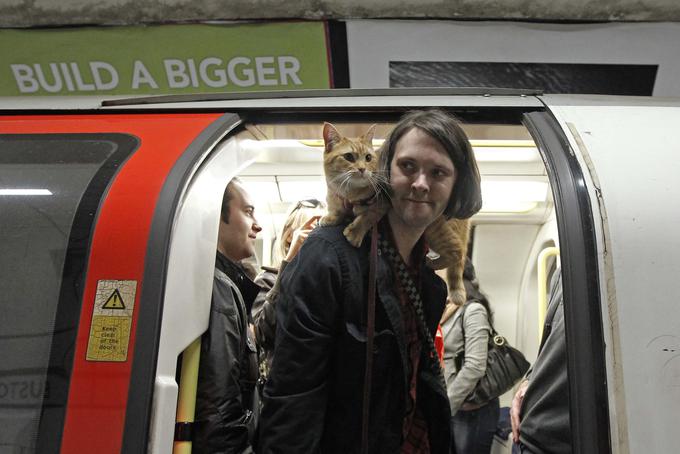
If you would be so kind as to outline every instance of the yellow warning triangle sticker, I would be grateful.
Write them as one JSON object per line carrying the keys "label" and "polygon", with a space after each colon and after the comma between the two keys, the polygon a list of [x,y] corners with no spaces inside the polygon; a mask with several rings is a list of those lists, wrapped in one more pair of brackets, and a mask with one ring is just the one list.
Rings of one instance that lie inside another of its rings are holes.
{"label": "yellow warning triangle sticker", "polygon": [[102,309],[125,309],[125,305],[118,289],[115,289],[111,295],[102,307]]}

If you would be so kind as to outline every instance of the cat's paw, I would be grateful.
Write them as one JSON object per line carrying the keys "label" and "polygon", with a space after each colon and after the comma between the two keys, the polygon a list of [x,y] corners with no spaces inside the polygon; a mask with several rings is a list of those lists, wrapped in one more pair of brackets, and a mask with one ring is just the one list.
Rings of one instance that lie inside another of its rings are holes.
{"label": "cat's paw", "polygon": [[319,225],[322,226],[329,226],[341,224],[340,223],[342,219],[338,216],[335,216],[328,214],[319,219]]}
{"label": "cat's paw", "polygon": [[449,295],[450,300],[455,304],[459,306],[463,305],[466,301],[466,292],[463,286],[462,288],[454,289],[450,290]]}
{"label": "cat's paw", "polygon": [[346,238],[351,245],[357,248],[361,246],[365,232],[362,232],[352,224],[350,224],[344,229],[343,233]]}

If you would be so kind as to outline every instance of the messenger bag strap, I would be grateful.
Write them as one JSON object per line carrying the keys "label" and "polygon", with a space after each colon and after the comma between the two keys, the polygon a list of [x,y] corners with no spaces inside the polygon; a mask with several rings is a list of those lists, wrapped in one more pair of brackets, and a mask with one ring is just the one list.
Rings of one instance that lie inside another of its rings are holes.
{"label": "messenger bag strap", "polygon": [[387,239],[381,238],[380,242],[381,250],[385,252],[387,256],[395,267],[396,275],[401,287],[411,303],[416,315],[416,320],[420,333],[420,337],[432,372],[438,379],[443,386],[445,383],[438,355],[434,343],[434,338],[427,324],[424,313],[423,304],[416,284],[411,277],[406,265],[397,251]]}
{"label": "messenger bag strap", "polygon": [[362,419],[362,430],[361,453],[368,454],[369,450],[369,444],[368,440],[369,432],[370,401],[372,376],[374,335],[375,335],[375,310],[377,250],[378,235],[377,234],[377,226],[373,225],[371,232],[371,242],[369,262],[368,290],[367,311],[366,344],[366,363],[364,383]]}

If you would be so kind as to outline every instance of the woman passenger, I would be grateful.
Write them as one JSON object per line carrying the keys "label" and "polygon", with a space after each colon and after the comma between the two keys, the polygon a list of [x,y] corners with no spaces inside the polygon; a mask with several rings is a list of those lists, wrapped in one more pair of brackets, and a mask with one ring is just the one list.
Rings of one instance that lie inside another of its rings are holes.
{"label": "woman passenger", "polygon": [[[499,418],[499,399],[495,398],[489,402],[480,406],[465,402],[465,398],[472,392],[480,378],[484,376],[486,370],[488,343],[491,330],[491,320],[492,316],[488,300],[480,290],[472,263],[467,258],[464,271],[464,283],[467,295],[467,302],[462,306],[458,307],[449,302],[442,317],[441,325],[443,333],[445,353],[444,358],[446,383],[451,409],[455,452],[466,454],[489,454]],[[465,361],[455,361],[458,355]]]}

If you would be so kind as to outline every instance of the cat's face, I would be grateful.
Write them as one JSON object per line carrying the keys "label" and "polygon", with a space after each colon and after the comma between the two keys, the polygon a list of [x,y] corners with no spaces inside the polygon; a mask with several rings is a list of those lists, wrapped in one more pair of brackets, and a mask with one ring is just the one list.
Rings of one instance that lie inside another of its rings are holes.
{"label": "cat's face", "polygon": [[375,125],[371,126],[367,132],[358,138],[347,138],[342,136],[333,125],[325,122],[323,132],[325,146],[324,157],[324,169],[327,181],[340,195],[347,196],[353,191],[370,187],[375,187],[377,180],[378,157],[377,152],[373,149],[372,142],[375,129]]}

